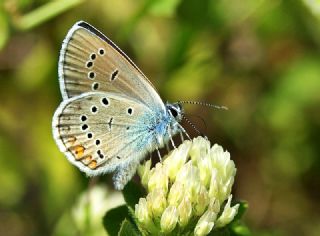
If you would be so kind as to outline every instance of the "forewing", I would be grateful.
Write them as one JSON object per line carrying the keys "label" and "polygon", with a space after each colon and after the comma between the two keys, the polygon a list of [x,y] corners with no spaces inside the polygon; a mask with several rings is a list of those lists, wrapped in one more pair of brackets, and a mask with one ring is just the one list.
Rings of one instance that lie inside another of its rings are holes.
{"label": "forewing", "polygon": [[152,85],[138,68],[114,43],[88,23],[82,21],[75,24],[68,33],[63,43],[59,60],[59,78],[62,95],[64,99],[70,98],[86,92],[95,91],[112,92],[126,95],[152,107],[159,106],[164,110],[164,106],[162,101]]}
{"label": "forewing", "polygon": [[60,105],[55,113],[53,120],[53,129],[54,137],[61,151],[64,152],[68,160],[88,175],[91,176],[113,171],[116,167],[120,165],[124,166],[133,161],[139,161],[146,153],[146,148],[141,146],[142,141],[146,139],[148,132],[146,128],[148,125],[144,117],[148,117],[152,116],[151,110],[144,105],[128,98],[116,94],[90,92],[63,101]]}

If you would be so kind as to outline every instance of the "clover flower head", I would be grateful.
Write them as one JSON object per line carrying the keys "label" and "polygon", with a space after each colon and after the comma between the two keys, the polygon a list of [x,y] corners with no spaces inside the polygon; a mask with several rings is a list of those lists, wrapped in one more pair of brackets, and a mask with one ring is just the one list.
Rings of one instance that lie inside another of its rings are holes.
{"label": "clover flower head", "polygon": [[143,231],[151,234],[172,233],[178,235],[188,234],[201,235],[208,235],[213,229],[223,227],[231,222],[238,212],[239,204],[231,206],[232,195],[230,194],[236,172],[235,164],[230,158],[230,153],[226,151],[220,146],[216,144],[211,147],[209,142],[206,138],[198,137],[191,141],[187,140],[167,155],[162,163],[158,163],[154,168],[151,168],[151,161],[148,161],[139,167],[138,172],[142,182],[148,193],[146,198],[141,198],[139,202],[135,207],[135,215],[138,220],[138,225]]}

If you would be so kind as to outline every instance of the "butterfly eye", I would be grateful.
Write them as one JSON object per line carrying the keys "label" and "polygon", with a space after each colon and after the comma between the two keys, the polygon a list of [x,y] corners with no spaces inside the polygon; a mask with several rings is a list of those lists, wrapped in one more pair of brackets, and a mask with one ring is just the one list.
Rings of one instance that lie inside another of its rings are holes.
{"label": "butterfly eye", "polygon": [[172,108],[169,108],[170,111],[173,117],[177,117],[178,115],[178,114],[177,110],[171,107]]}

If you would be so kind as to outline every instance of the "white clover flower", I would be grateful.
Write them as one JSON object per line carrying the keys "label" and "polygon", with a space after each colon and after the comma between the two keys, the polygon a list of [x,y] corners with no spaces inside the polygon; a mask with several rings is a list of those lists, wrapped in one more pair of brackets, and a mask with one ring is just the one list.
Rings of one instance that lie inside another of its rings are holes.
{"label": "white clover flower", "polygon": [[211,147],[209,141],[201,136],[190,141],[185,141],[177,148],[168,154],[164,159],[163,163],[158,163],[154,168],[150,169],[151,165],[150,161],[139,167],[138,171],[143,185],[147,190],[148,194],[146,198],[141,198],[135,209],[135,214],[138,220],[139,227],[141,227],[152,235],[155,234],[178,232],[186,234],[203,235],[209,234],[213,229],[222,227],[230,223],[237,213],[239,205],[231,206],[231,190],[236,172],[235,164],[230,158],[230,154],[217,144]]}
{"label": "white clover flower", "polygon": [[79,234],[89,234],[94,236],[97,235],[103,235],[105,231],[101,222],[101,220],[105,214],[107,210],[111,209],[124,203],[124,199],[119,192],[112,192],[108,190],[105,186],[97,185],[80,195],[79,199],[76,201],[74,206],[72,207],[71,214],[72,219],[76,226]]}

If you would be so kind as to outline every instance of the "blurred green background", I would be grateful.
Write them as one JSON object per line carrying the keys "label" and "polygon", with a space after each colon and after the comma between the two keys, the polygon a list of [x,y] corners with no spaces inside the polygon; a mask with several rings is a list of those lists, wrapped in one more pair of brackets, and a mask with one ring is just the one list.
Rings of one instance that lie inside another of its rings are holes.
{"label": "blurred green background", "polygon": [[[95,201],[97,213],[93,213],[98,223],[94,225],[90,217],[80,220],[76,208],[84,202],[82,193],[88,189],[89,180],[67,161],[54,143],[51,130],[52,115],[61,100],[57,75],[57,62],[61,44],[69,28],[78,20],[86,20],[104,33],[130,56],[155,85],[165,101],[189,100],[202,101],[229,106],[228,112],[187,105],[186,110],[192,120],[210,139],[230,151],[238,169],[234,190],[235,198],[249,201],[249,209],[245,216],[245,221],[254,235],[320,235],[320,155],[320,110],[320,1],[314,0],[147,0],[96,0],[88,1],[2,0],[0,7],[0,235],[101,235],[101,217],[107,208],[121,202],[121,195],[112,191],[111,174],[97,180],[102,187],[98,188]],[[202,116],[206,126],[197,116]]]}

